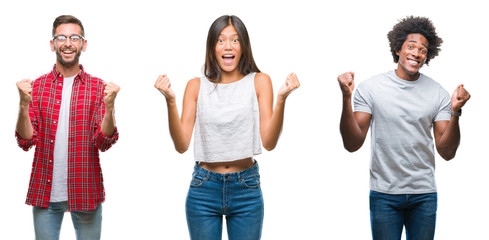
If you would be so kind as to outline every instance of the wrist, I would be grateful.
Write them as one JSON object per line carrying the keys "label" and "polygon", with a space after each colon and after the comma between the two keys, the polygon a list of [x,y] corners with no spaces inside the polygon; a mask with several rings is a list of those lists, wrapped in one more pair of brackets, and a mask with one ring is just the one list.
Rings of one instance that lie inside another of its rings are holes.
{"label": "wrist", "polygon": [[277,97],[277,102],[275,103],[280,104],[284,104],[286,100],[287,96],[279,95]]}
{"label": "wrist", "polygon": [[451,116],[455,116],[460,117],[462,114],[462,109],[457,109],[459,110],[452,108],[451,111]]}

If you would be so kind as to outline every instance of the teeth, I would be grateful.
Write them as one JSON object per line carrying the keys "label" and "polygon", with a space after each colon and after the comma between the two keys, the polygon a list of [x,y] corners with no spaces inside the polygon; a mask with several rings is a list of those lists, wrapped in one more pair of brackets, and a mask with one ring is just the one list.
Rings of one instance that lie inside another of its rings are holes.
{"label": "teeth", "polygon": [[232,55],[225,55],[222,57],[235,57]]}

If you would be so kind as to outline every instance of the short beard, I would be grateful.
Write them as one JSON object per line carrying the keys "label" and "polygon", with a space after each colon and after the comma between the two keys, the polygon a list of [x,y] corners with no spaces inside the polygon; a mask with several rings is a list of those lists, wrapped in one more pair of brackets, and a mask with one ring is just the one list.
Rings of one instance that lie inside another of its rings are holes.
{"label": "short beard", "polygon": [[[79,59],[81,55],[81,51],[78,52],[75,56],[73,60],[73,61],[68,62],[64,61],[60,53],[61,51],[61,49],[58,49],[54,52],[56,52],[56,56],[59,63],[64,66],[66,67],[70,67],[79,62]],[[80,50],[82,49],[83,45],[81,45]]]}

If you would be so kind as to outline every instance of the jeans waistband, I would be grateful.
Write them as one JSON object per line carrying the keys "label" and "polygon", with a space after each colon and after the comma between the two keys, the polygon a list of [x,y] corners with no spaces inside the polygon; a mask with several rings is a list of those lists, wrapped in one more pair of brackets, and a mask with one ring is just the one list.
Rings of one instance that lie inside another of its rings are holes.
{"label": "jeans waistband", "polygon": [[207,179],[212,178],[219,180],[231,180],[238,179],[251,175],[258,173],[259,171],[258,163],[256,161],[255,164],[251,167],[242,171],[231,173],[217,173],[206,169],[199,166],[197,162],[195,166],[194,167],[194,171],[203,176]]}

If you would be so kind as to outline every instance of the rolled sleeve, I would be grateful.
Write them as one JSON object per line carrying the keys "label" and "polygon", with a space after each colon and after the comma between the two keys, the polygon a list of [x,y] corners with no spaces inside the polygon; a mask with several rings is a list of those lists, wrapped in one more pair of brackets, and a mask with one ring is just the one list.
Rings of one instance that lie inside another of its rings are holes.
{"label": "rolled sleeve", "polygon": [[31,138],[27,139],[22,138],[18,133],[19,132],[15,131],[15,135],[17,142],[18,146],[24,150],[24,151],[28,151],[32,146],[36,145],[37,139],[36,134],[33,134]]}
{"label": "rolled sleeve", "polygon": [[98,149],[103,152],[109,149],[112,145],[116,143],[119,137],[119,133],[116,126],[115,128],[112,137],[108,137],[101,132],[100,126],[96,131],[94,137],[95,142]]}

